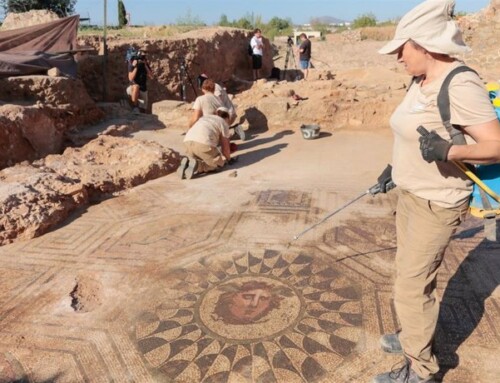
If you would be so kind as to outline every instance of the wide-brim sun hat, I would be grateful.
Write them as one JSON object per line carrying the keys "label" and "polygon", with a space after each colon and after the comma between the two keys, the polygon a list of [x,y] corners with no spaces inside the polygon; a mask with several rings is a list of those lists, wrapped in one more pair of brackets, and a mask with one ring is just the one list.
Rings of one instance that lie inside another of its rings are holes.
{"label": "wide-brim sun hat", "polygon": [[470,51],[470,49],[463,40],[462,34],[458,26],[453,17],[455,5],[455,0],[426,0],[411,10],[403,16],[397,26],[394,38],[377,52],[383,54],[395,54],[407,41],[411,40],[421,46],[429,52],[451,55],[456,55],[466,53]]}

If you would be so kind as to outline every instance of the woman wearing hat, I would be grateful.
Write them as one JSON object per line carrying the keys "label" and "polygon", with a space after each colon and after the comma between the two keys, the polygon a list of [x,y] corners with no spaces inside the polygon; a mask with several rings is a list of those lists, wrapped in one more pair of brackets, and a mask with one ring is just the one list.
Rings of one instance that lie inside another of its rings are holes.
{"label": "woman wearing hat", "polygon": [[[476,164],[500,163],[500,126],[482,82],[475,72],[466,71],[454,76],[449,86],[451,121],[468,137],[469,145],[452,145],[450,136],[442,122],[437,103],[437,95],[446,76],[455,68],[464,64],[453,57],[469,50],[463,41],[459,29],[452,18],[455,0],[426,0],[403,17],[397,27],[394,39],[378,52],[385,54],[396,54],[398,60],[414,79],[404,99],[391,116],[390,123],[394,136],[392,168],[388,167],[379,178],[382,191],[391,177],[399,189],[396,222],[398,248],[396,255],[396,277],[394,291],[394,303],[401,327],[400,333],[382,335],[381,344],[383,351],[404,354],[404,367],[376,376],[373,383],[432,382],[440,367],[432,348],[439,311],[439,302],[436,293],[436,275],[451,237],[467,212],[472,185],[467,178],[451,161],[460,161]],[[416,130],[420,125],[432,133],[422,137]]]}

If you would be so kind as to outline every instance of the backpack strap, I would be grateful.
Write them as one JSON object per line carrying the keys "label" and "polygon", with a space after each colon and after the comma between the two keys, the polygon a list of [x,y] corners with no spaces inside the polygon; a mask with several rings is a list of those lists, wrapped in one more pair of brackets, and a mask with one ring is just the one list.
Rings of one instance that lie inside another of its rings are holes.
{"label": "backpack strap", "polygon": [[[477,72],[466,66],[459,66],[451,71],[444,80],[437,98],[437,104],[443,124],[448,132],[453,144],[458,145],[465,145],[466,143],[465,137],[459,126],[451,124],[451,117],[449,91],[449,86],[454,76],[459,73],[466,72],[473,72],[477,74]],[[497,241],[496,230],[496,213],[491,204],[486,193],[481,186],[478,188],[483,208],[486,212],[483,217],[484,219],[484,229],[486,238],[491,241]],[[475,175],[475,169],[473,165],[464,165],[471,170]]]}
{"label": "backpack strap", "polygon": [[465,72],[473,72],[477,74],[477,72],[470,68],[466,66],[460,66],[455,68],[448,74],[443,83],[440,89],[437,99],[437,104],[442,121],[445,127],[449,134],[453,144],[458,145],[462,145],[466,144],[466,141],[464,135],[459,126],[451,124],[450,100],[449,95],[449,86],[454,76],[460,73]]}

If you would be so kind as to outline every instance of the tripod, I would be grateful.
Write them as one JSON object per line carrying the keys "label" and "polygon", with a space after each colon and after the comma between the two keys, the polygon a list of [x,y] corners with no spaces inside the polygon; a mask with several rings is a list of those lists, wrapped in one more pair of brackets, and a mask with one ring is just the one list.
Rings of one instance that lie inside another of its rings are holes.
{"label": "tripod", "polygon": [[294,53],[293,50],[293,41],[289,41],[292,39],[288,38],[290,39],[287,42],[287,49],[283,74],[282,79],[283,81],[285,78],[287,69],[289,65],[289,62],[292,61],[294,66],[295,70],[297,70],[297,66]]}
{"label": "tripod", "polygon": [[181,87],[180,94],[181,100],[185,102],[187,98],[186,89],[186,83],[189,82],[194,93],[196,97],[197,96],[197,92],[195,87],[189,74],[187,69],[187,65],[185,59],[182,58],[179,62],[180,73],[181,81]]}

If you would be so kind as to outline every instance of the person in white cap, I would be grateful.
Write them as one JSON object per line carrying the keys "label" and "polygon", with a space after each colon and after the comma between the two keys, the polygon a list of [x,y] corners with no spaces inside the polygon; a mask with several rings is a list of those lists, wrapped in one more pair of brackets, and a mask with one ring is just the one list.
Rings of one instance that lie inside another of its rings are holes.
{"label": "person in white cap", "polygon": [[177,172],[180,178],[191,179],[195,173],[198,174],[211,172],[216,170],[233,161],[230,154],[230,148],[228,123],[230,119],[229,110],[224,107],[219,107],[216,111],[216,115],[205,115],[199,118],[186,134],[184,141],[188,157],[183,157]]}
{"label": "person in white cap", "polygon": [[[461,161],[474,164],[486,164],[500,162],[500,126],[482,82],[475,72],[467,71],[455,75],[448,88],[452,124],[459,127],[459,131],[470,138],[471,143],[467,145],[453,144],[441,118],[437,104],[437,97],[445,78],[454,68],[465,65],[454,57],[469,51],[453,18],[454,0],[426,0],[409,12],[399,22],[393,39],[378,52],[385,54],[395,54],[400,62],[414,79],[404,99],[391,116],[390,123],[394,136],[392,167],[388,166],[378,179],[383,193],[391,177],[399,190],[396,220],[397,242],[394,304],[401,328],[398,333],[382,335],[381,346],[385,352],[404,354],[403,366],[375,377],[373,383],[410,383],[435,382],[435,375],[440,369],[432,347],[439,313],[439,302],[436,292],[436,277],[448,242],[467,213],[472,184],[452,161]],[[422,125],[430,134],[420,135],[417,129]]]}
{"label": "person in white cap", "polygon": [[[245,141],[246,137],[245,132],[240,124],[233,125],[237,117],[236,109],[234,105],[228,95],[226,89],[216,82],[213,94],[218,98],[222,105],[228,109],[230,114],[229,129],[233,129],[242,141]],[[199,75],[197,79],[198,86],[201,90],[206,80],[209,80],[209,77],[204,73]]]}

